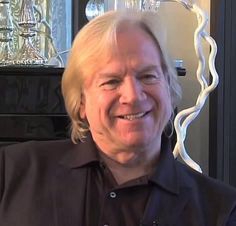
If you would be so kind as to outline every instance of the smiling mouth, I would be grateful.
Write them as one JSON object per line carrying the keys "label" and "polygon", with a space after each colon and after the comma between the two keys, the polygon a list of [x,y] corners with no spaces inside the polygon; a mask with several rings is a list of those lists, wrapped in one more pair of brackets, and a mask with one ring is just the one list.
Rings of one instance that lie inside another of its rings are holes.
{"label": "smiling mouth", "polygon": [[146,111],[148,112],[142,112],[134,114],[130,114],[119,116],[118,117],[118,118],[131,121],[133,120],[140,119],[146,116],[150,111]]}

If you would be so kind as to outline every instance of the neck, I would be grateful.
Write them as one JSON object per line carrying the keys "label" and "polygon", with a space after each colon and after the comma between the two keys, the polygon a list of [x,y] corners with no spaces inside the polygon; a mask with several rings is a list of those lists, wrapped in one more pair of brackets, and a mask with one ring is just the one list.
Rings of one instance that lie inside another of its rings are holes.
{"label": "neck", "polygon": [[157,163],[159,155],[156,156],[158,157],[153,158],[150,160],[145,160],[144,158],[134,157],[134,155],[129,154],[129,155],[120,153],[114,157],[105,153],[102,151],[100,151],[100,155],[103,160],[106,164],[112,173],[115,179],[118,184],[122,184],[133,179],[148,175],[152,173]]}
{"label": "neck", "polygon": [[136,148],[138,149],[132,148],[128,149],[119,149],[119,150],[111,148],[107,149],[106,147],[102,147],[98,146],[99,150],[111,159],[116,162],[130,168],[142,167],[143,168],[148,168],[150,167],[157,162],[159,158],[160,152],[161,140],[158,144],[157,142],[154,149],[154,147]]}

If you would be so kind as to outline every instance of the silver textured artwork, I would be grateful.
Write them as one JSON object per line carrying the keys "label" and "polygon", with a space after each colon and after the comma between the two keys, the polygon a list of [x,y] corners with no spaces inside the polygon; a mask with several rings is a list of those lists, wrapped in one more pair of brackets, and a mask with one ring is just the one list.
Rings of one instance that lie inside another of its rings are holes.
{"label": "silver textured artwork", "polygon": [[[11,49],[14,54],[14,61],[10,64],[15,65],[34,65],[59,66],[64,66],[66,59],[66,54],[71,47],[72,37],[72,23],[71,8],[72,0],[6,0],[3,2],[8,2],[9,8],[8,19],[12,18],[12,29],[8,36],[12,38],[8,42],[9,49]],[[3,36],[0,31],[0,41],[1,47],[3,42],[1,42]],[[0,50],[0,56],[7,51]],[[40,59],[34,59],[36,54]],[[5,61],[1,59],[0,62],[0,66],[2,66],[1,62]],[[22,62],[23,56],[25,60]],[[4,55],[2,58],[6,58]],[[0,19],[1,21],[1,14]]]}
{"label": "silver textured artwork", "polygon": [[142,2],[142,0],[125,0],[121,1],[119,0],[115,0],[114,3],[114,8],[115,10],[124,9],[126,8],[129,9],[141,10]]}
{"label": "silver textured artwork", "polygon": [[40,54],[40,52],[33,46],[31,38],[33,38],[36,34],[35,30],[34,29],[37,23],[35,15],[33,1],[31,0],[22,0],[22,1],[18,23],[20,34],[19,34],[23,39],[23,43],[16,55],[14,59],[14,64],[21,65],[42,65],[46,63],[46,58]]}
{"label": "silver textured artwork", "polygon": [[147,11],[157,11],[160,6],[160,1],[158,0],[143,0],[142,6],[142,10]]}
{"label": "silver textured artwork", "polygon": [[11,64],[13,59],[13,55],[11,43],[13,39],[13,35],[12,34],[13,30],[13,26],[10,8],[9,5],[9,1],[5,0],[6,1],[0,1],[0,65],[9,65]]}

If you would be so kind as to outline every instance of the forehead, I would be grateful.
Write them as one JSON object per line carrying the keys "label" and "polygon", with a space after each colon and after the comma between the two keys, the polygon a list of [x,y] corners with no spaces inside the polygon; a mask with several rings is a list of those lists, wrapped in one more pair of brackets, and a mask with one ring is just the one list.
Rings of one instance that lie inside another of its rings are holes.
{"label": "forehead", "polygon": [[119,29],[117,30],[116,39],[117,51],[120,56],[122,54],[125,55],[140,54],[138,55],[146,54],[151,54],[155,55],[152,57],[160,59],[160,49],[158,44],[156,40],[145,30],[141,27],[136,25],[136,26],[127,24],[129,25],[124,25]]}
{"label": "forehead", "polygon": [[[152,35],[147,32],[144,28],[139,25],[135,24],[126,23],[119,26],[117,28],[110,37],[109,42],[103,45],[103,50],[100,56],[98,56],[98,60],[96,64],[92,64],[88,65],[91,70],[89,74],[90,79],[94,79],[93,78],[97,72],[103,70],[107,67],[114,69],[119,69],[123,62],[129,59],[137,62],[135,63],[140,63],[139,67],[147,66],[150,65],[154,65],[161,66],[161,54],[159,46],[157,42]],[[146,65],[140,65],[144,63]]]}

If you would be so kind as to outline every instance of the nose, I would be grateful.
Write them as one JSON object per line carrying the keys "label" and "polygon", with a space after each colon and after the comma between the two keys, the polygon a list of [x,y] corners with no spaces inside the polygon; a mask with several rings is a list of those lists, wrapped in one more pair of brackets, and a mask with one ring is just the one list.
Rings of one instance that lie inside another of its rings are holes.
{"label": "nose", "polygon": [[127,76],[123,81],[123,83],[120,88],[120,103],[125,104],[130,103],[134,103],[146,99],[146,95],[144,89],[144,88],[139,80],[132,76]]}

